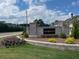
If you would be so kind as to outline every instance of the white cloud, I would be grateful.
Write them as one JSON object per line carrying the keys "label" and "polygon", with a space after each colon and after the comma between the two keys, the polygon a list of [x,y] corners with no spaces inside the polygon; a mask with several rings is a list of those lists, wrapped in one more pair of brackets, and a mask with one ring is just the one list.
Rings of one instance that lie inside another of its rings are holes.
{"label": "white cloud", "polygon": [[44,20],[44,21],[48,23],[49,22],[50,23],[56,20],[65,20],[70,17],[69,14],[67,16],[64,12],[55,10],[50,10],[46,8],[46,5],[41,5],[39,6],[33,6],[28,9],[28,18],[29,22],[34,22],[32,21],[36,19],[40,19],[40,18]]}
{"label": "white cloud", "polygon": [[73,7],[74,6],[79,6],[79,0],[78,0],[74,2],[72,2]]}
{"label": "white cloud", "polygon": [[[31,22],[37,18],[37,19],[41,19],[39,18],[43,19],[46,23],[50,22],[49,23],[55,20],[64,20],[70,17],[68,16],[70,15],[67,15],[63,12],[62,11],[54,10],[47,9],[47,7],[43,2],[49,1],[47,0],[38,0],[40,1],[36,0],[32,1],[34,0],[23,0],[27,3],[29,3],[29,9],[27,10],[28,12],[28,16],[27,14],[29,22]],[[21,23],[26,22],[26,10],[20,11],[18,7],[15,5],[14,5],[16,2],[16,0],[0,0],[0,18],[1,16],[5,18],[2,19],[2,17],[0,20],[4,20],[8,22],[17,23]],[[38,4],[40,5],[35,5]],[[52,0],[48,0],[50,1]],[[42,3],[44,4],[41,4]],[[11,17],[12,17],[12,18],[11,19]],[[13,17],[14,17],[14,18],[13,19]]]}
{"label": "white cloud", "polygon": [[[50,1],[52,0],[38,0],[40,1],[36,0],[26,0],[26,3],[28,1],[30,6],[29,7],[28,11],[27,9],[28,13],[28,21],[31,22],[32,22],[36,19],[40,19],[40,18],[44,20],[46,23],[50,23],[56,20],[65,20],[70,17],[68,13],[68,15],[61,11],[55,10],[53,10],[47,9],[47,7],[44,3],[40,5],[41,1],[42,2]],[[35,4],[39,4],[39,5],[35,5]]]}
{"label": "white cloud", "polygon": [[0,4],[3,3],[8,4],[6,5],[11,4],[17,3],[16,2],[16,0],[11,1],[13,0],[0,0]]}
{"label": "white cloud", "polygon": [[32,3],[33,0],[22,0],[25,2],[29,4],[30,5],[32,5],[33,1]]}
{"label": "white cloud", "polygon": [[53,1],[51,0],[22,0],[25,1],[27,3],[29,3],[29,6],[38,5],[44,4],[42,3],[49,1]]}
{"label": "white cloud", "polygon": [[[21,22],[21,20],[19,21],[17,20],[21,19],[22,16],[26,16],[25,15],[26,10],[22,11],[20,11],[18,7],[15,5],[14,5],[16,2],[16,0],[11,1],[13,0],[0,0],[0,17],[3,17],[3,19],[1,18],[0,20],[3,21],[4,21],[4,20],[8,22],[12,22],[13,23],[14,22],[15,24],[15,21]],[[18,17],[14,19],[15,18],[11,19],[9,18],[12,17],[13,16]],[[23,19],[25,18],[23,18],[22,21],[25,21]]]}
{"label": "white cloud", "polygon": [[77,4],[74,2],[72,2],[72,5],[75,6]]}
{"label": "white cloud", "polygon": [[18,11],[19,11],[18,7],[13,4],[16,3],[16,0],[11,1],[13,0],[3,0],[0,5],[0,16],[9,16],[16,13]]}
{"label": "white cloud", "polygon": [[40,0],[40,2],[45,2],[50,1],[52,0]]}

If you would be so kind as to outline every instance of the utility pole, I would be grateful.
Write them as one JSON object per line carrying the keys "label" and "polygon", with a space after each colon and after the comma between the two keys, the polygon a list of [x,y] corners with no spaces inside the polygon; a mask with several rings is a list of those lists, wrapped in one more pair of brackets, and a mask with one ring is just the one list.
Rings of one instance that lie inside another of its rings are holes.
{"label": "utility pole", "polygon": [[27,9],[26,12],[26,23],[25,30],[27,34],[28,31],[28,20]]}

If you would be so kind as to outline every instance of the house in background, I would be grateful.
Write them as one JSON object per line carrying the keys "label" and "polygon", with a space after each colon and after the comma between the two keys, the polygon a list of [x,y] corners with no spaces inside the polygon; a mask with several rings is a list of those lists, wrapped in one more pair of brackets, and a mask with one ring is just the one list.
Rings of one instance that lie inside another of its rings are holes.
{"label": "house in background", "polygon": [[[72,24],[72,20],[73,22],[72,17],[76,17],[72,15],[74,14],[71,14],[71,18],[68,19],[64,21],[56,21],[53,23],[49,25],[51,26],[40,26],[36,23],[30,23],[27,29],[27,31],[29,35],[29,37],[36,37],[49,36],[49,37],[52,36],[60,36],[61,33],[63,33],[67,36],[69,36],[71,34]],[[77,17],[79,17],[78,15]]]}

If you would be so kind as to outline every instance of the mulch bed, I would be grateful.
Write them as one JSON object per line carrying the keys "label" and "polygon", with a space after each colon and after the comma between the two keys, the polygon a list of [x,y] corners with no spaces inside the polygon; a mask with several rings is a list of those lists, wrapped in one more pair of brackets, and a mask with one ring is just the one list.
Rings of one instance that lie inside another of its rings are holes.
{"label": "mulch bed", "polygon": [[[29,40],[33,40],[40,41],[48,42],[48,38],[28,38]],[[55,38],[57,39],[57,43],[64,43],[64,40],[66,39],[59,38]],[[79,44],[79,39],[76,39],[75,44]]]}
{"label": "mulch bed", "polygon": [[[40,41],[48,42],[48,38],[28,38],[29,40],[33,40]],[[64,43],[64,40],[66,39],[59,38],[55,38],[57,39],[57,43]],[[17,39],[17,37],[15,36],[9,36],[11,37],[2,38],[5,39]],[[79,44],[79,39],[76,39],[75,43],[78,44]]]}

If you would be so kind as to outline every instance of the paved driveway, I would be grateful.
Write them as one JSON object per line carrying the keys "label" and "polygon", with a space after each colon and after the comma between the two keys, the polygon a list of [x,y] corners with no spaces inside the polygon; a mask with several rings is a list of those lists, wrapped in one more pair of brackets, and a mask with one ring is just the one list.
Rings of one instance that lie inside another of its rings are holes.
{"label": "paved driveway", "polygon": [[6,33],[0,33],[0,38],[10,36],[18,35],[22,33],[23,32],[8,32]]}

